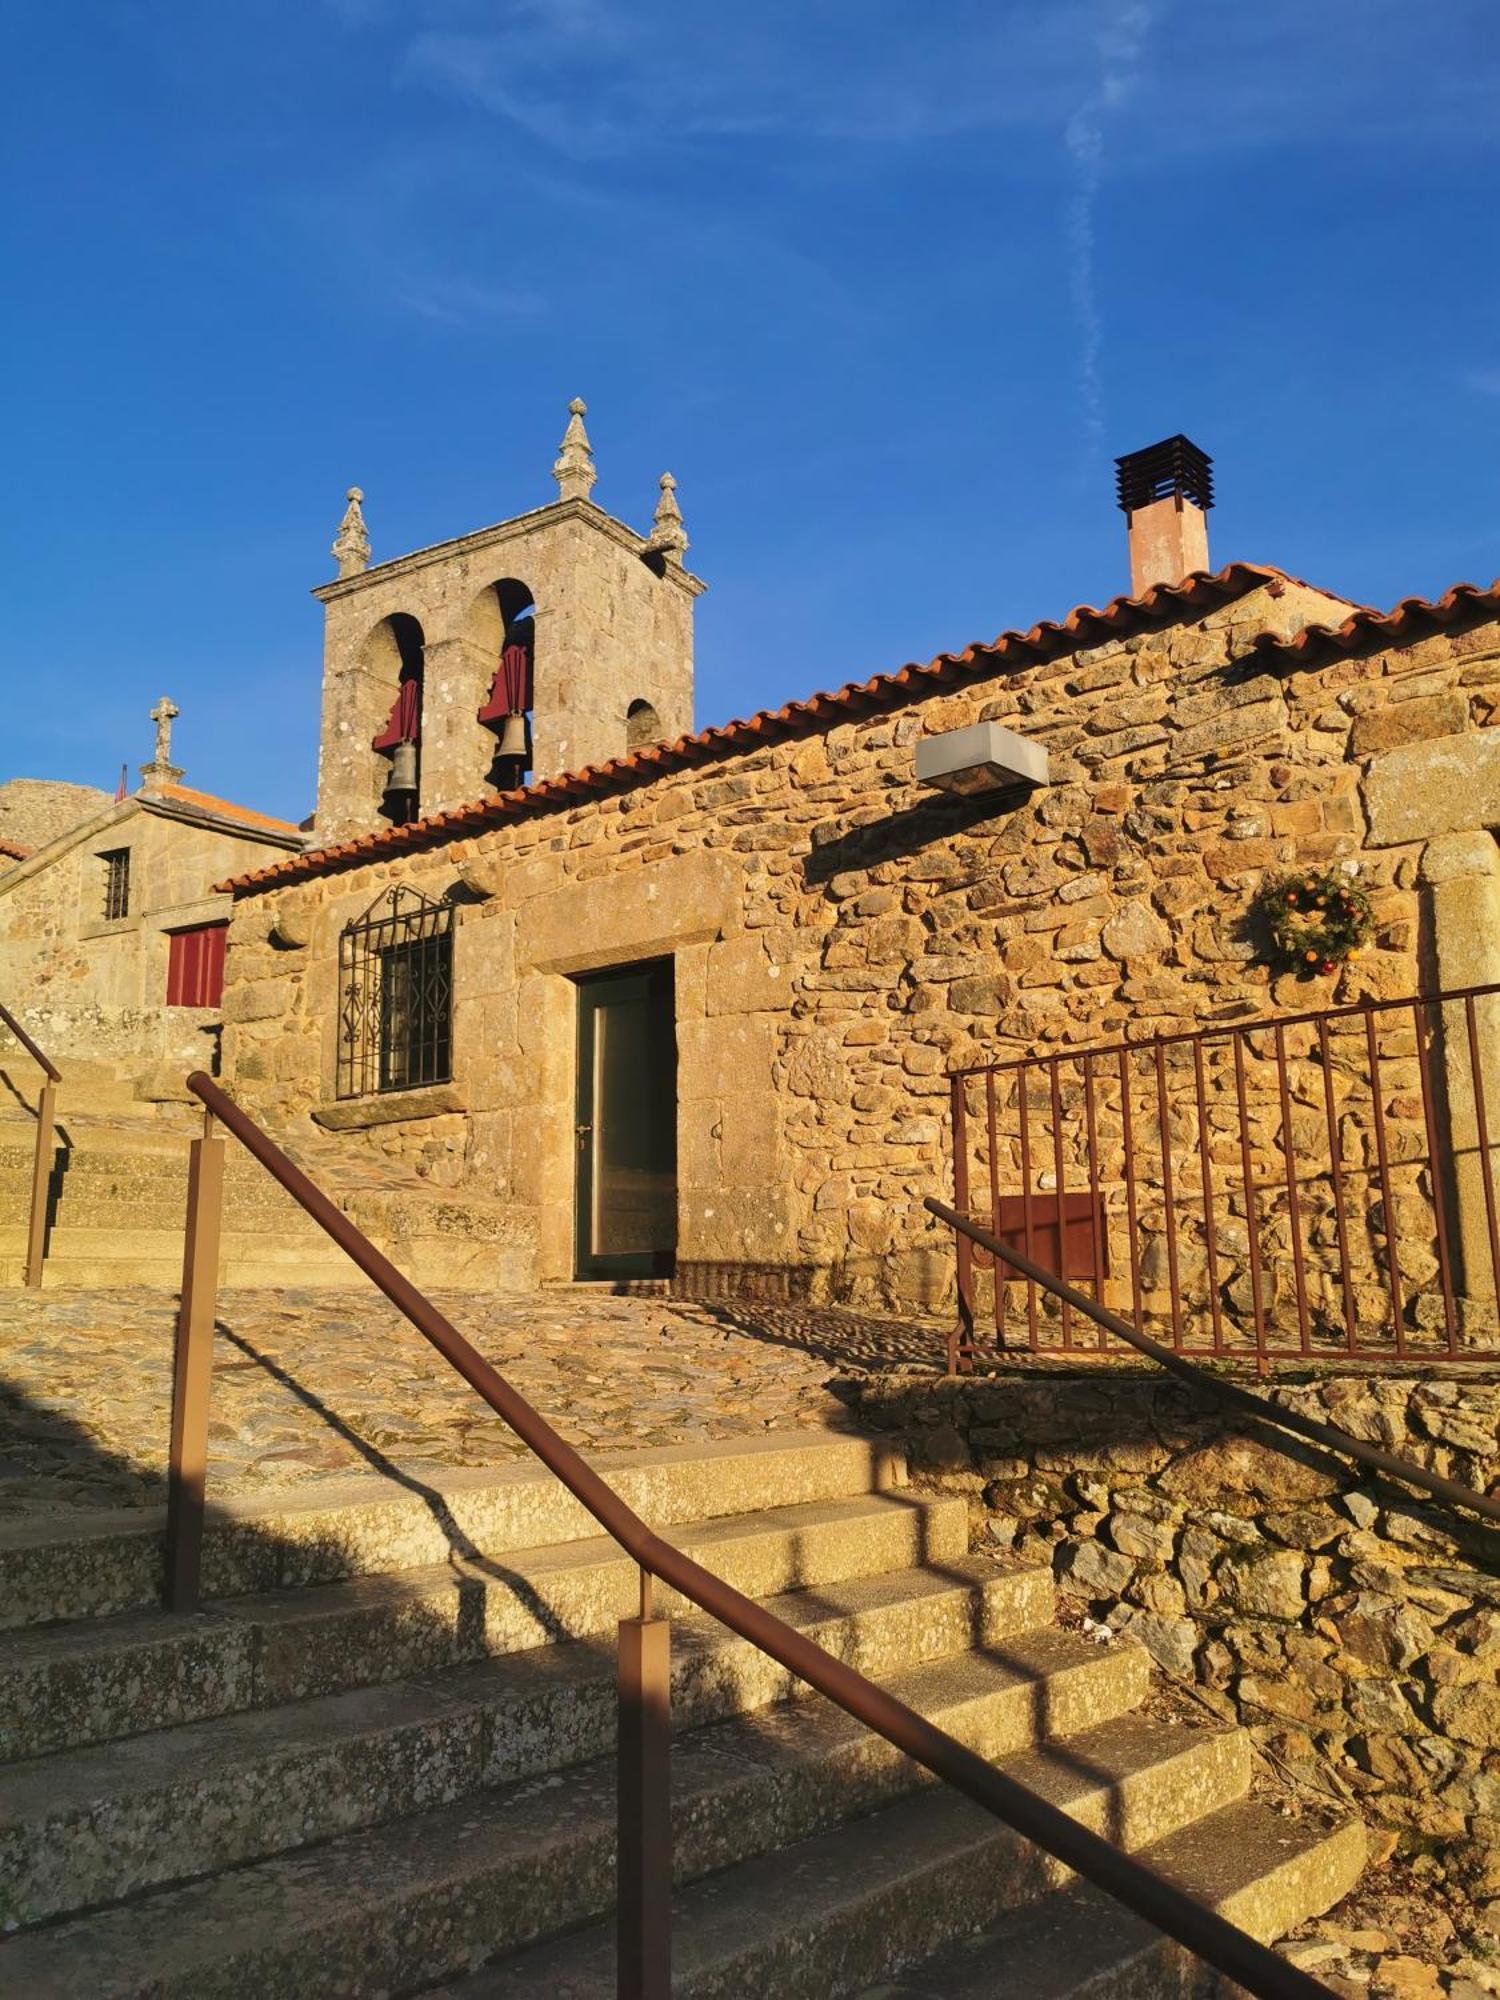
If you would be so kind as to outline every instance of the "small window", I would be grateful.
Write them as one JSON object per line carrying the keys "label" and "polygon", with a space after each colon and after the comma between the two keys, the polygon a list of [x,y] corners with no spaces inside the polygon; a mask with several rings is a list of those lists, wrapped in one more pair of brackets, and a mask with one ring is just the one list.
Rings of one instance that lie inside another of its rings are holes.
{"label": "small window", "polygon": [[125,848],[104,853],[100,857],[105,869],[104,900],[104,919],[108,921],[124,918],[129,914],[130,882],[130,849]]}
{"label": "small window", "polygon": [[449,1081],[452,1073],[452,905],[430,902],[415,891],[399,886],[384,894],[340,938],[340,1004],[337,1095],[346,1098]]}
{"label": "small window", "polygon": [[630,703],[626,713],[626,740],[628,753],[661,742],[662,732],[659,717],[653,705],[644,699],[636,699]]}
{"label": "small window", "polygon": [[217,1008],[221,1004],[223,990],[227,924],[218,923],[194,927],[169,934],[169,956],[166,1000],[168,1005]]}

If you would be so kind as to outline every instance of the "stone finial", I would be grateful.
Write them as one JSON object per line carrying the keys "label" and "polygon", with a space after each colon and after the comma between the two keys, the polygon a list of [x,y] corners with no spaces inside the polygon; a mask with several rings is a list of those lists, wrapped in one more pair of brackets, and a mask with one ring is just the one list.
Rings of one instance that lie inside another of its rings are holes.
{"label": "stone finial", "polygon": [[177,782],[183,775],[182,769],[171,764],[171,727],[181,711],[165,694],[149,713],[156,729],[155,750],[153,761],[139,768],[146,789]]}
{"label": "stone finial", "polygon": [[370,543],[362,511],[363,491],[355,485],[347,489],[348,504],[330,551],[338,563],[338,573],[340,579],[361,573],[369,566]]}
{"label": "stone finial", "polygon": [[661,555],[665,560],[680,566],[685,552],[689,545],[680,508],[676,499],[676,480],[669,472],[660,476],[660,495],[654,515],[652,532],[648,545],[650,550]]}
{"label": "stone finial", "polygon": [[582,398],[574,398],[569,405],[570,416],[557,458],[552,469],[562,499],[588,499],[597,477],[590,443],[582,421],[587,407]]}

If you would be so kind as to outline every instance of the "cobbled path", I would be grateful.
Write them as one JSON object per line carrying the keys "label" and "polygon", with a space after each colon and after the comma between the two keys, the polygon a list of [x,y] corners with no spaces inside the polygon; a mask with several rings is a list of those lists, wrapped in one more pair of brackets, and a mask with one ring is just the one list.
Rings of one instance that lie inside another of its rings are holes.
{"label": "cobbled path", "polygon": [[[537,1294],[437,1294],[434,1302],[578,1447],[595,1451],[677,1444],[791,1429],[848,1426],[845,1407],[829,1384],[866,1368],[935,1361],[942,1353],[942,1331],[853,1314],[796,1307],[713,1304],[560,1290]],[[243,1289],[221,1294],[215,1353],[208,1487],[213,1496],[251,1495],[358,1469],[410,1473],[489,1464],[523,1454],[515,1437],[385,1301],[374,1294]],[[0,1516],[156,1503],[163,1496],[176,1301],[160,1290],[0,1293]]]}

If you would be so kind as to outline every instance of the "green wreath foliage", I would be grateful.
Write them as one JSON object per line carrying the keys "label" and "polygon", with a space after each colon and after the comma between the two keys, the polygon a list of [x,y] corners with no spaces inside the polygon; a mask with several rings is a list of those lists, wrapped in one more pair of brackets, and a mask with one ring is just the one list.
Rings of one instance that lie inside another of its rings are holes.
{"label": "green wreath foliage", "polygon": [[1285,967],[1307,976],[1331,973],[1367,944],[1374,922],[1368,895],[1345,875],[1334,870],[1287,874],[1262,886],[1255,905],[1271,942],[1272,951]]}

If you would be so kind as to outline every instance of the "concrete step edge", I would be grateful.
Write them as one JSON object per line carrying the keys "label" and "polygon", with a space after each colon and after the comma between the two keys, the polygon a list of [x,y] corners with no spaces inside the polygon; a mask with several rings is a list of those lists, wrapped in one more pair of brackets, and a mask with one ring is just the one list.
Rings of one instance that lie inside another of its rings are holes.
{"label": "concrete step edge", "polygon": [[[614,1728],[608,1662],[580,1650],[571,1679],[523,1658],[194,1725],[96,1749],[67,1752],[8,1767],[0,1813],[0,1932],[115,1903],[144,1890],[284,1853],[609,1753]],[[989,1758],[1015,1754],[1038,1738],[1074,1735],[1134,1708],[1149,1685],[1149,1666],[1139,1647],[1101,1649],[1053,1627],[1017,1634],[995,1659],[973,1653],[894,1674],[887,1689]],[[802,1831],[812,1831],[822,1782],[805,1781],[808,1770],[836,1767],[864,1807],[919,1781],[917,1768],[831,1705],[815,1699],[730,1722],[703,1722],[678,1739],[676,1780],[680,1796],[691,1774],[721,1775],[733,1758],[789,1769],[802,1789]],[[774,1821],[785,1839],[794,1802],[783,1798]],[[708,1850],[697,1873],[736,1857]]]}
{"label": "concrete step edge", "polygon": [[[1066,1871],[994,1818],[947,1788],[927,1788],[835,1831],[821,1833],[694,1883],[674,1897],[673,1993],[703,2000],[738,1994],[775,1994],[778,2000],[831,2000],[892,1976],[1010,1910],[1023,1908],[1053,1893]],[[1249,1760],[1235,1733],[1184,1730],[1125,1716],[1042,1751],[999,1762],[1077,1818],[1128,1848],[1166,1828],[1176,1831],[1205,1800],[1214,1808],[1243,1790]],[[602,1925],[496,1960],[486,1969],[439,1990],[453,2000],[542,2000],[542,1995],[603,2000],[614,1993],[614,1950],[609,1925]],[[990,1991],[1022,1995],[1026,1988],[1006,1984]]]}
{"label": "concrete step edge", "polygon": [[[608,1632],[635,1606],[635,1571],[628,1558],[605,1539],[585,1544],[509,1553],[491,1563],[435,1566],[407,1578],[367,1577],[210,1603],[200,1614],[129,1613],[117,1618],[22,1630],[0,1637],[0,1762],[9,1762],[225,1714],[354,1689]],[[812,1587],[823,1603],[878,1582],[882,1574],[971,1591],[989,1583],[994,1567],[956,1559],[937,1572],[920,1566],[918,1517],[857,1524],[852,1542],[845,1524],[788,1528],[735,1518],[673,1533],[688,1551],[701,1552],[726,1579],[754,1595],[759,1581],[784,1579],[793,1550],[804,1574],[776,1592],[798,1600]],[[696,1613],[679,1624],[691,1636],[699,1620]]]}
{"label": "concrete step edge", "polygon": [[[373,1616],[316,1624],[288,1633],[246,1617],[163,1618],[131,1648],[33,1648],[26,1633],[0,1672],[0,1749],[9,1762],[259,1708],[400,1680],[538,1649],[533,1609],[510,1598],[456,1591],[441,1606],[384,1606]],[[889,1672],[1045,1623],[1053,1612],[1051,1572],[954,1563],[943,1571],[907,1570],[789,1593],[769,1600],[794,1627],[813,1621],[860,1672]],[[753,1706],[782,1698],[791,1676],[696,1613],[675,1626],[684,1671],[705,1660],[727,1678],[736,1700],[744,1688],[759,1688]],[[585,1638],[611,1651],[617,1605],[596,1593],[597,1626]]]}
{"label": "concrete step edge", "polygon": [[[613,1899],[613,1769],[608,1758],[556,1778],[422,1815],[28,1935],[0,1949],[0,1974],[30,1994],[86,1991],[106,2000],[124,1992],[209,2000],[247,1991],[319,2000],[356,1992],[410,1992],[416,1982],[452,1975],[476,1957],[600,1915]],[[791,1931],[802,1955],[810,1914],[846,1959],[852,1932],[867,1942],[872,1912],[884,1916],[882,1948],[910,1952],[909,1936],[952,1935],[953,1909],[1045,1893],[1052,1873],[1017,1836],[963,1800],[929,1786],[885,1804],[859,1761],[822,1768],[741,1726],[679,1745],[677,1848],[684,1880],[679,1957],[690,1992],[833,1993],[834,1984],[786,1983],[776,1944]],[[1087,1824],[1108,1824],[1122,1795],[1136,1800],[1142,1823],[1177,1825],[1196,1788],[1181,1781],[1191,1771],[1214,1798],[1243,1782],[1216,1732],[1175,1731],[1123,1717],[1024,1760],[1032,1774],[1045,1765],[1047,1792]],[[571,1991],[556,1965],[589,1967],[600,1941],[589,1933],[496,1965],[482,1990],[515,1994]],[[725,1891],[756,1915],[748,1952],[723,1949]],[[912,1879],[930,1879],[940,1866],[946,1895],[915,1899]],[[815,1937],[816,1978],[826,1983],[829,1945]],[[712,1984],[693,1978],[695,1954],[721,1976]],[[974,1895],[952,1895],[954,1870],[968,1877]],[[774,1975],[745,1979],[746,1957]],[[835,1793],[833,1776],[848,1776],[849,1793]],[[703,1951],[703,1930],[721,1934]]]}
{"label": "concrete step edge", "polygon": [[[363,1473],[304,1482],[271,1496],[215,1501],[211,1490],[204,1542],[203,1579],[207,1596],[223,1598],[445,1564],[459,1547],[489,1555],[594,1537],[596,1522],[539,1462],[529,1457],[494,1466],[450,1469],[417,1481]],[[659,1530],[784,1505],[896,1490],[905,1485],[904,1459],[889,1444],[848,1433],[807,1429],[716,1442],[591,1453],[590,1462],[636,1512]],[[165,1509],[159,1507],[31,1518],[0,1524],[0,1626],[9,1629],[151,1609],[160,1602]]]}
{"label": "concrete step edge", "polygon": [[[1093,1886],[1075,1882],[1042,1902],[998,1922],[983,1934],[940,1952],[896,1981],[868,1990],[862,2000],[987,2000],[999,1990],[1025,1994],[1032,2000],[1201,2000],[1206,1993],[1238,1992],[1145,1921]],[[1142,1850],[1141,1859],[1263,1942],[1273,1942],[1298,1923],[1333,1906],[1355,1885],[1366,1852],[1363,1829],[1355,1820],[1329,1826],[1315,1820],[1288,1821],[1253,1800],[1232,1804]]]}

